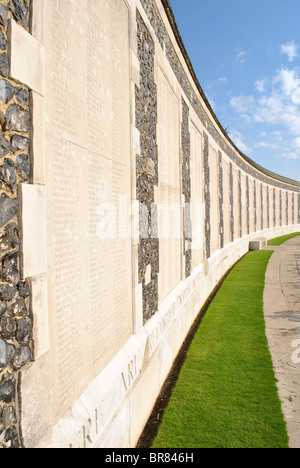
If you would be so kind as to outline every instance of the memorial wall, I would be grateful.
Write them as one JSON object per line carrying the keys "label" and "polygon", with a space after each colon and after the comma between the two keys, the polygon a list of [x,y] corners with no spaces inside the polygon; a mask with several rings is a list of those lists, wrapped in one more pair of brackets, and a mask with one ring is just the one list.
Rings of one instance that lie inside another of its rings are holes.
{"label": "memorial wall", "polygon": [[100,448],[135,447],[165,380],[188,332],[210,294],[226,272],[249,250],[249,241],[262,237],[267,238],[300,230],[300,183],[277,175],[259,166],[239,151],[218,122],[197,80],[177,28],[168,0],[0,0],[0,237],[1,259],[0,297],[0,448]]}

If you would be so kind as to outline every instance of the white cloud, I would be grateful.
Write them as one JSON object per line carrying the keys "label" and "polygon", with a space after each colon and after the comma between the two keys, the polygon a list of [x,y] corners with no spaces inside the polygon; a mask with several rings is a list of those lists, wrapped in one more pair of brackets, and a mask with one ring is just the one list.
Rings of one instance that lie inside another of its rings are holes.
{"label": "white cloud", "polygon": [[246,58],[247,52],[243,50],[239,52],[236,55],[236,61],[241,64],[244,64],[246,60]]}
{"label": "white cloud", "polygon": [[289,160],[296,160],[300,159],[300,154],[299,154],[296,152],[292,152],[288,153],[284,153],[283,152],[282,157]]}
{"label": "white cloud", "polygon": [[[261,130],[261,140],[254,145],[257,148],[268,148],[273,150],[287,160],[300,160],[300,77],[298,68],[289,68],[283,67],[277,71],[273,79],[268,82],[257,81],[255,85],[260,94],[256,99],[253,95],[242,95],[231,98],[230,104],[233,108],[244,120],[248,118],[248,122],[258,122],[271,127],[270,132],[266,132],[266,127]],[[232,139],[241,150],[247,153],[251,151],[243,141],[241,134],[237,132],[233,132]],[[278,127],[283,128],[280,132]]]}
{"label": "white cloud", "polygon": [[261,93],[262,93],[266,90],[265,89],[267,82],[267,80],[265,79],[263,80],[258,80],[255,82],[255,86],[257,90]]}
{"label": "white cloud", "polygon": [[238,113],[243,114],[248,114],[252,110],[255,103],[255,98],[251,95],[249,96],[243,95],[235,97],[234,97],[230,100],[230,104]]}
{"label": "white cloud", "polygon": [[230,129],[229,135],[231,139],[237,147],[238,149],[244,153],[248,154],[252,153],[252,149],[243,141],[243,137],[240,132],[235,129],[231,130]]}
{"label": "white cloud", "polygon": [[277,74],[273,82],[274,86],[275,85],[279,84],[283,93],[284,93],[286,97],[290,98],[293,103],[298,104],[300,103],[300,80],[298,76],[298,71],[295,69],[290,69],[282,68]]}
{"label": "white cloud", "polygon": [[[259,122],[272,125],[280,125],[286,127],[289,133],[294,136],[300,136],[300,79],[298,69],[291,69],[283,68],[278,70],[272,81],[271,89],[261,91],[261,96],[256,100],[253,95],[242,95],[233,97],[229,102],[232,107],[241,117],[250,121]],[[262,83],[256,81],[256,88],[263,89]]]}
{"label": "white cloud", "polygon": [[300,159],[300,137],[296,137],[298,138],[295,138],[291,145],[291,151],[283,154],[283,157],[290,160],[296,160]]}
{"label": "white cloud", "polygon": [[275,137],[277,140],[281,142],[282,140],[283,142],[282,132],[280,131],[275,131],[270,134]]}
{"label": "white cloud", "polygon": [[274,143],[263,141],[256,143],[255,146],[261,148],[278,149],[278,145],[275,143]]}
{"label": "white cloud", "polygon": [[292,62],[298,56],[297,49],[298,51],[298,47],[295,42],[296,41],[292,41],[281,45],[281,54],[286,55],[287,55],[289,62]]}

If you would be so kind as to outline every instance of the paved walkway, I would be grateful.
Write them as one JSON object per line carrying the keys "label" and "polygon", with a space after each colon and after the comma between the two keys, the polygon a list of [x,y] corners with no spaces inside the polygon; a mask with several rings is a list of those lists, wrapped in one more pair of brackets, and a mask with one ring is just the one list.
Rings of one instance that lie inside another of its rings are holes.
{"label": "paved walkway", "polygon": [[271,258],[266,275],[266,285],[264,295],[264,306],[267,334],[275,371],[278,382],[279,396],[282,402],[282,408],[287,424],[291,448],[300,448],[300,237],[295,237],[279,247],[267,247],[275,252]]}

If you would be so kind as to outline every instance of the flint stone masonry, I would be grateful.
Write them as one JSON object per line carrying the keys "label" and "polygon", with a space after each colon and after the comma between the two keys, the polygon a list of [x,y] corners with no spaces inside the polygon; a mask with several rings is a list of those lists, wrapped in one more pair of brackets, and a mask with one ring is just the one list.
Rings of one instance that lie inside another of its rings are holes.
{"label": "flint stone masonry", "polygon": [[181,38],[168,0],[0,0],[0,407],[0,448],[102,448],[135,447],[179,350],[199,312],[217,283],[257,240],[300,230],[300,183],[277,175],[259,166],[236,148],[218,121],[198,82]]}
{"label": "flint stone masonry", "polygon": [[[159,240],[155,238],[157,230],[155,226],[157,222],[154,218],[154,186],[157,185],[158,177],[157,171],[158,165],[158,158],[156,130],[157,118],[157,96],[156,85],[154,82],[154,62],[155,48],[154,43],[138,11],[137,13],[138,41],[137,46],[140,65],[140,88],[136,87],[136,126],[140,133],[140,140],[141,154],[137,156],[137,166],[136,170],[137,178],[137,198],[140,203],[140,229],[139,258],[139,282],[143,284],[143,318],[144,322],[148,321],[157,310],[158,306],[158,286],[159,260]],[[147,269],[150,265],[151,269],[151,278],[150,282],[146,284],[145,277]],[[144,209],[146,212],[146,219],[143,214]]]}
{"label": "flint stone masonry", "polygon": [[0,80],[0,101],[6,103],[11,100],[14,94],[14,88],[8,81],[4,80]]}
{"label": "flint stone masonry", "polygon": [[20,241],[18,185],[30,181],[30,135],[31,127],[29,90],[21,83],[9,77],[9,55],[10,45],[9,22],[13,21],[25,30],[29,24],[29,1],[18,0],[0,1],[0,47],[2,51],[0,55],[0,109],[2,125],[0,131],[0,280],[0,448],[18,448],[22,445],[21,440],[18,385],[20,370],[31,361],[34,353],[33,338],[33,323],[30,311],[30,287],[28,281],[22,282],[20,276]]}
{"label": "flint stone masonry", "polygon": [[190,276],[192,267],[192,251],[191,247],[192,243],[192,232],[191,211],[190,207],[191,201],[191,152],[190,143],[189,120],[189,108],[183,99],[182,101],[182,151],[183,155],[182,172],[182,180],[183,194],[185,199],[184,216],[184,233],[183,237],[184,243],[185,267],[185,275],[186,277]]}
{"label": "flint stone masonry", "polygon": [[29,132],[30,128],[30,119],[29,112],[20,106],[16,104],[12,104],[8,109],[5,115],[5,121],[4,128],[6,131],[10,130],[20,132]]}
{"label": "flint stone masonry", "polygon": [[7,55],[2,53],[1,55],[0,53],[0,74],[5,77],[7,77],[8,73],[9,64],[9,60],[7,56]]}
{"label": "flint stone masonry", "polygon": [[0,158],[2,158],[7,154],[8,154],[11,148],[11,145],[9,141],[8,142],[2,133],[0,135]]}
{"label": "flint stone masonry", "polygon": [[19,207],[18,201],[14,199],[9,197],[4,193],[3,192],[0,196],[0,227],[4,226],[7,222],[11,220],[17,214]]}
{"label": "flint stone masonry", "polygon": [[26,27],[28,27],[28,11],[29,7],[24,1],[20,0],[10,0],[9,5],[10,8],[14,18],[21,23]]}

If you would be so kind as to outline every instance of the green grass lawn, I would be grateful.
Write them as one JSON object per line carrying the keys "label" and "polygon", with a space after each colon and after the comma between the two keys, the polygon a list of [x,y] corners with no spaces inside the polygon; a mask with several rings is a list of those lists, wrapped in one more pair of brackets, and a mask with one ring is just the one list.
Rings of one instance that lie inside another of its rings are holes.
{"label": "green grass lawn", "polygon": [[272,252],[268,251],[251,252],[237,264],[224,282],[209,308],[194,338],[179,376],[152,447],[157,448],[288,448],[288,436],[277,392],[275,376],[266,336],[263,312],[263,293],[266,268]]}
{"label": "green grass lawn", "polygon": [[291,239],[300,235],[300,232],[296,232],[298,233],[295,233],[279,237],[268,241],[268,245],[273,246],[277,246],[281,245],[288,240]]}

